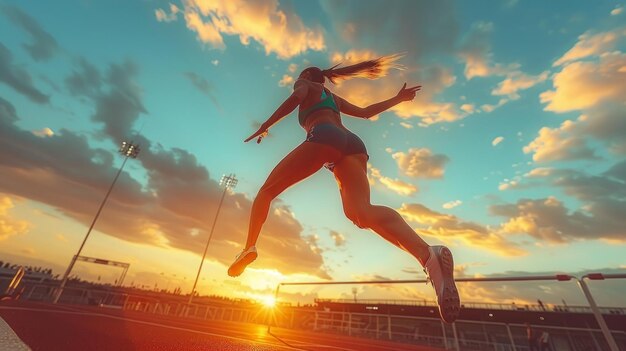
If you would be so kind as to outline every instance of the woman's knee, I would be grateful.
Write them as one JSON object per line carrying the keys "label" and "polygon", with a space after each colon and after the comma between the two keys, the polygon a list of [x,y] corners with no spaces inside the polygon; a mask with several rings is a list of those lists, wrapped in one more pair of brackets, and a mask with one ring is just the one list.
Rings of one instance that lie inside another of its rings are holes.
{"label": "woman's knee", "polygon": [[367,207],[360,207],[358,208],[347,208],[349,209],[344,208],[344,212],[347,218],[353,222],[357,227],[364,229],[370,228],[371,222],[369,212]]}
{"label": "woman's knee", "polygon": [[256,197],[255,200],[260,201],[265,201],[270,202],[280,194],[282,192],[275,186],[271,186],[265,185],[261,187],[261,188],[258,192]]}

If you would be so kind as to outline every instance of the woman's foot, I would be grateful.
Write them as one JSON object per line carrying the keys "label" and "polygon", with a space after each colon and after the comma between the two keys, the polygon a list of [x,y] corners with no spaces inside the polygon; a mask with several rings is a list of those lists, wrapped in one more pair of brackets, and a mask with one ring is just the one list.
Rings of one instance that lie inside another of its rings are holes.
{"label": "woman's foot", "polygon": [[453,275],[454,271],[454,266],[452,254],[448,248],[444,246],[429,246],[430,255],[424,266],[424,271],[436,292],[437,300],[441,317],[446,323],[453,323],[457,318],[460,312],[460,301],[457,288],[456,288]]}
{"label": "woman's foot", "polygon": [[235,262],[229,267],[228,271],[228,275],[232,277],[236,277],[240,275],[250,263],[251,263],[258,257],[257,251],[255,246],[253,246],[241,252],[240,254],[236,256]]}

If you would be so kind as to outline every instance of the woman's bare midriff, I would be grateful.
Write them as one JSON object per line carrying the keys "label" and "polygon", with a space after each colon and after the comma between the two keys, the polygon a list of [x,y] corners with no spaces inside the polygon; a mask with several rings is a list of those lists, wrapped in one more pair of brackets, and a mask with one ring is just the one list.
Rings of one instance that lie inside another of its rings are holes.
{"label": "woman's bare midriff", "polygon": [[324,109],[313,112],[306,119],[304,127],[308,134],[315,125],[321,124],[330,123],[342,129],[347,130],[343,125],[341,121],[340,115],[332,110],[328,109]]}

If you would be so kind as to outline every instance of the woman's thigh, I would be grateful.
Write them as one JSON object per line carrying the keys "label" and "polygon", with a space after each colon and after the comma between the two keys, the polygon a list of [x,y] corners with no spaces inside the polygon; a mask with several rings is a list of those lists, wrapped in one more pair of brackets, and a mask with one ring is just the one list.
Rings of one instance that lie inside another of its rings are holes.
{"label": "woman's thigh", "polygon": [[340,152],[331,146],[308,142],[303,142],[280,161],[270,174],[261,189],[272,192],[276,196],[289,187],[317,172],[325,163],[333,161],[340,157]]}
{"label": "woman's thigh", "polygon": [[333,171],[339,187],[345,213],[358,211],[359,207],[370,205],[370,193],[369,182],[367,176],[367,154],[351,154],[343,157],[340,161],[336,162]]}

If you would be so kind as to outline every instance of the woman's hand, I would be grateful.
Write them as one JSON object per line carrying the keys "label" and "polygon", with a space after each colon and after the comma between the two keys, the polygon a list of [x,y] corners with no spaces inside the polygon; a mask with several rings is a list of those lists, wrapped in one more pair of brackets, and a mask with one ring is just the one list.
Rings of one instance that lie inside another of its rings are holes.
{"label": "woman's hand", "polygon": [[400,90],[396,96],[400,101],[410,101],[414,99],[416,95],[416,92],[420,90],[422,86],[416,86],[407,88],[405,82],[403,86]]}
{"label": "woman's hand", "polygon": [[258,143],[260,143],[262,139],[263,138],[268,135],[268,130],[263,128],[258,129],[256,132],[246,139],[245,138],[244,142],[247,142],[253,139],[258,137],[257,142]]}

